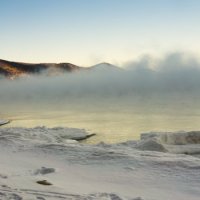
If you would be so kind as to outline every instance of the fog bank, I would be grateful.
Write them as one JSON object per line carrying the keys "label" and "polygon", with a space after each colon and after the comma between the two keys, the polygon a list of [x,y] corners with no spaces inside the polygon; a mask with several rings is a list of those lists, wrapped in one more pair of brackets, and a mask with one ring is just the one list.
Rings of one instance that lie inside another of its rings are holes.
{"label": "fog bank", "polygon": [[73,73],[64,73],[53,76],[47,76],[45,71],[43,74],[35,76],[29,76],[18,78],[14,80],[10,80],[2,78],[0,80],[0,103],[5,104],[28,102],[35,103],[53,103],[60,102],[85,100],[90,101],[94,100],[96,102],[109,100],[114,101],[121,101],[125,100],[132,101],[144,101],[162,99],[172,99],[181,100],[189,98],[190,99],[194,99],[200,96],[200,63],[198,59],[191,55],[179,53],[175,53],[164,56],[163,58],[157,59],[150,56],[145,56],[137,61],[127,63],[121,66],[122,70],[117,69],[106,66],[100,66],[96,69]]}

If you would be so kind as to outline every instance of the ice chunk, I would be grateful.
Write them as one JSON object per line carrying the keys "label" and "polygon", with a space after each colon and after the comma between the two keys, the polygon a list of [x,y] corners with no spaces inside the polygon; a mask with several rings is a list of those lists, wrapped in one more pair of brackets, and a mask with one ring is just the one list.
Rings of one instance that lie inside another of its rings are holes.
{"label": "ice chunk", "polygon": [[142,133],[141,136],[141,140],[145,140],[149,138],[156,138],[160,140],[163,144],[179,145],[194,144],[200,144],[200,131],[193,131],[187,132],[184,131],[180,132],[158,132]]}
{"label": "ice chunk", "polygon": [[0,119],[0,126],[10,123],[10,121],[8,120],[4,120]]}
{"label": "ice chunk", "polygon": [[137,143],[136,148],[141,150],[156,151],[163,152],[167,152],[167,150],[164,146],[158,139],[154,138],[150,138],[148,139],[142,140]]}
{"label": "ice chunk", "polygon": [[161,139],[162,143],[167,144],[178,145],[195,144],[200,144],[200,131],[192,131],[188,132],[182,132],[168,133],[160,134],[159,137]]}
{"label": "ice chunk", "polygon": [[55,171],[55,169],[53,168],[41,167],[41,168],[36,170],[34,173],[36,175],[40,174],[45,175],[45,174],[54,173]]}
{"label": "ice chunk", "polygon": [[95,134],[88,134],[84,129],[70,128],[66,128],[58,127],[54,128],[40,127],[30,128],[15,127],[11,128],[4,128],[0,129],[0,138],[3,138],[13,142],[21,142],[25,141],[27,142],[39,144],[44,143],[42,144],[51,143],[62,143],[60,144],[67,143],[74,143],[74,140],[78,141],[86,139],[94,135]]}

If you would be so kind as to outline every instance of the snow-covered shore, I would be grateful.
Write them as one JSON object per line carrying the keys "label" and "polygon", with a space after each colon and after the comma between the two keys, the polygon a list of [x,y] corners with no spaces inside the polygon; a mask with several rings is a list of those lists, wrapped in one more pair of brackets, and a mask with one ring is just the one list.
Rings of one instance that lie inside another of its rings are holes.
{"label": "snow-covered shore", "polygon": [[[34,128],[0,128],[0,199],[4,200],[9,199],[19,200],[22,199],[26,200],[69,199],[106,199],[118,200],[123,199],[166,200],[199,200],[200,192],[199,188],[200,182],[200,144],[199,140],[200,136],[200,132],[157,133],[142,134],[140,141],[128,141],[123,143],[111,144],[100,143],[95,145],[90,145],[77,142],[76,139],[87,136],[87,132],[81,129],[61,128],[55,128],[51,129],[44,127],[38,127]],[[37,181],[45,181],[51,185],[38,184]]]}

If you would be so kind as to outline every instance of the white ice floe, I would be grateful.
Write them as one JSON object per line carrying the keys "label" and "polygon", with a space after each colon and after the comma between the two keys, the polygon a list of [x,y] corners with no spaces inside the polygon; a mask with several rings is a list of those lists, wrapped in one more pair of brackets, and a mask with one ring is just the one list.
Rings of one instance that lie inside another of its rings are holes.
{"label": "white ice floe", "polygon": [[178,145],[195,144],[200,144],[200,131],[191,131],[187,132],[183,131],[178,131],[180,132],[155,132],[145,133],[141,134],[141,139],[143,140],[149,138],[155,138],[159,139],[162,143],[172,145]]}
{"label": "white ice floe", "polygon": [[37,143],[35,144],[44,143],[58,143],[62,144],[69,143],[74,143],[74,141],[87,139],[90,134],[87,133],[84,129],[68,128],[57,127],[53,128],[42,127],[30,128],[24,128],[18,127],[16,128],[1,128],[0,131],[0,143],[2,139],[6,140],[5,139],[11,142],[22,142],[22,144],[25,140],[27,143]]}
{"label": "white ice floe", "polygon": [[[154,141],[154,145],[160,146],[160,150],[161,152],[164,148],[164,150],[174,153],[194,154],[198,155],[199,153],[200,155],[200,131],[191,131],[187,132],[183,131],[178,131],[180,132],[155,132],[145,133],[141,134],[141,141],[138,143],[144,144],[144,145],[149,143],[146,141]],[[149,150],[151,150],[152,146],[150,144]],[[148,147],[145,149],[148,150]],[[158,151],[160,151],[159,150],[157,147]]]}
{"label": "white ice floe", "polygon": [[4,120],[0,119],[0,126],[7,124],[11,121],[8,120]]}

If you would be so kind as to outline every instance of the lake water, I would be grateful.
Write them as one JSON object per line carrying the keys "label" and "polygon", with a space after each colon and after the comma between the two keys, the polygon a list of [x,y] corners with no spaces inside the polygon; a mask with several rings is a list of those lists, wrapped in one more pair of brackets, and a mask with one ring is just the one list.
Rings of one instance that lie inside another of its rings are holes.
{"label": "lake water", "polygon": [[147,99],[144,101],[135,101],[119,99],[104,99],[104,101],[88,101],[79,99],[72,101],[48,103],[37,103],[26,102],[15,104],[5,104],[0,106],[0,118],[9,119],[13,121],[4,127],[33,127],[37,126],[58,127],[58,126],[65,127],[83,128],[84,129],[91,133],[95,133],[98,135],[86,141],[89,143],[97,143],[101,141],[112,143],[120,142],[139,138],[140,133],[152,131],[167,131],[190,130],[200,130],[200,106],[198,106],[198,100],[166,101],[155,101],[151,102]]}

